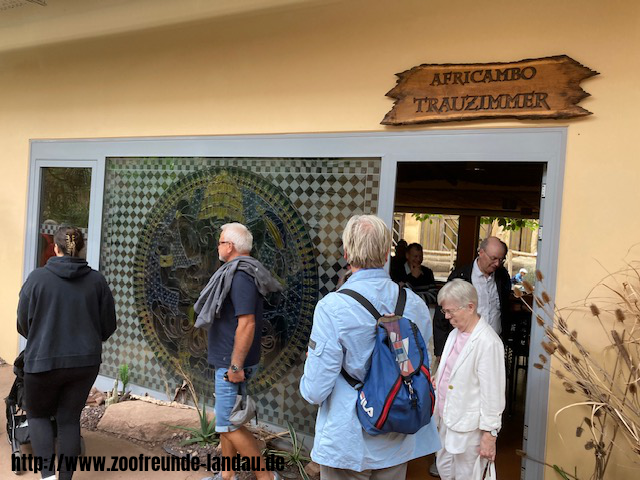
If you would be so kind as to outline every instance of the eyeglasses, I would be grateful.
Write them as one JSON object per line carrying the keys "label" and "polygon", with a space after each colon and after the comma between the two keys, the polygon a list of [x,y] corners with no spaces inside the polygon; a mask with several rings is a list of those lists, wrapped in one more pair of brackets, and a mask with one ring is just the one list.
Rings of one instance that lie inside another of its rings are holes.
{"label": "eyeglasses", "polygon": [[495,257],[487,254],[487,257],[490,259],[491,263],[498,262],[500,265],[504,263],[505,261],[505,257]]}
{"label": "eyeglasses", "polygon": [[219,241],[218,244],[218,246],[225,244],[233,244],[233,242],[229,241]]}
{"label": "eyeglasses", "polygon": [[456,312],[464,308],[465,308],[465,306],[461,306],[454,309],[440,309],[441,313],[446,316],[447,315],[451,316]]}

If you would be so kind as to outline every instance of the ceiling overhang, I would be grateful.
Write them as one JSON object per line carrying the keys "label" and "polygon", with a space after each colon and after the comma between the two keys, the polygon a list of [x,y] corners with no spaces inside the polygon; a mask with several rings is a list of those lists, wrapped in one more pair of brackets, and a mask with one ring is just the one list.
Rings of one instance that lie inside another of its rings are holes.
{"label": "ceiling overhang", "polygon": [[116,34],[203,20],[248,14],[278,9],[287,9],[327,3],[321,0],[122,0],[0,0],[0,51],[40,46],[55,43]]}

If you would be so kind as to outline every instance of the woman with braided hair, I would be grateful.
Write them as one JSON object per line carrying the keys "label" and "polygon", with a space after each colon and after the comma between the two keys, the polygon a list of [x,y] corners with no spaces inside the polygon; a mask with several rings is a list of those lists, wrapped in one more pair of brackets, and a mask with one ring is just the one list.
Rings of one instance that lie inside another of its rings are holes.
{"label": "woman with braided hair", "polygon": [[[85,259],[78,257],[84,246],[83,233],[76,227],[61,227],[54,236],[54,251],[56,255],[48,260],[45,266],[32,271],[21,289],[18,308],[18,332],[27,339],[24,355],[24,369],[25,401],[33,453],[44,460],[43,478],[54,480],[57,465],[48,463],[54,453],[54,433],[50,417],[56,417],[58,443],[57,454],[66,457],[74,457],[80,455],[80,416],[91,387],[96,379],[101,362],[102,344],[117,329],[113,296],[103,275],[89,267]],[[72,479],[73,471],[66,471],[64,462],[60,467],[59,478],[63,480]]]}

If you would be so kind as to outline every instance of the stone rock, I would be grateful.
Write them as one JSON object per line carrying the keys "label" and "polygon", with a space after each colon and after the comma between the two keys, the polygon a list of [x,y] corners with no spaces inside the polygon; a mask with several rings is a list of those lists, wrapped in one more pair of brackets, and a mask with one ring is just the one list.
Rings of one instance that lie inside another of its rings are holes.
{"label": "stone rock", "polygon": [[305,471],[309,477],[318,478],[320,477],[320,465],[312,461],[305,466]]}
{"label": "stone rock", "polygon": [[128,401],[108,406],[96,429],[145,442],[155,443],[170,439],[177,430],[169,425],[175,425],[199,428],[200,423],[198,413],[195,409],[186,409],[163,406],[141,401]]}
{"label": "stone rock", "polygon": [[87,398],[86,405],[93,406],[98,406],[104,404],[106,399],[106,394],[100,391],[94,387],[92,387]]}

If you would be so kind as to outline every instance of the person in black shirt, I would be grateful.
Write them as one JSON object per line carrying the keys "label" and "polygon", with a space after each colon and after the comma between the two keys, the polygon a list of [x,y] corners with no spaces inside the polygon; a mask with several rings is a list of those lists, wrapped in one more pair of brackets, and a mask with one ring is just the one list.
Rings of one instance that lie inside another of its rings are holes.
{"label": "person in black shirt", "polygon": [[412,243],[407,247],[406,260],[404,267],[404,275],[399,283],[408,286],[428,304],[435,304],[437,293],[433,271],[422,264],[423,260],[423,249],[421,245],[417,243]]}
{"label": "person in black shirt", "polygon": [[405,239],[400,239],[397,243],[395,249],[395,254],[390,260],[390,275],[392,280],[397,283],[403,281],[406,274],[405,269],[406,258],[407,248],[407,243]]}
{"label": "person in black shirt", "polygon": [[[80,430],[80,416],[90,390],[97,376],[101,362],[102,345],[116,330],[116,316],[113,296],[103,275],[89,267],[85,259],[78,257],[84,246],[83,233],[76,227],[60,227],[53,238],[55,256],[49,258],[45,266],[32,271],[21,289],[17,314],[18,332],[27,339],[24,355],[24,378],[26,411],[34,454],[44,459],[42,478],[55,480],[55,464],[49,461],[54,455],[54,434],[51,416],[56,418],[58,443],[57,454],[68,458],[79,456],[81,447]],[[74,473],[61,464],[58,478],[64,480],[71,479]]]}

